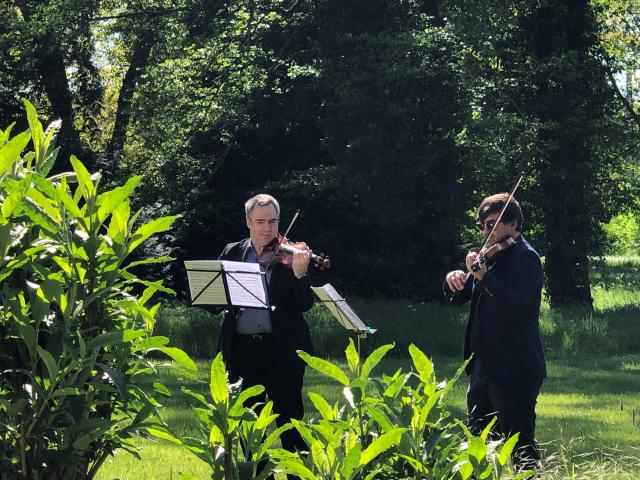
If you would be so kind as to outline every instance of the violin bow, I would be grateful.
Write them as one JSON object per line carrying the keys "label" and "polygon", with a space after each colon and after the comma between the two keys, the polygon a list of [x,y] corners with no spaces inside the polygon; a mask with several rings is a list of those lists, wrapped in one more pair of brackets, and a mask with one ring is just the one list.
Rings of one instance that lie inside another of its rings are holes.
{"label": "violin bow", "polygon": [[297,209],[285,232],[285,233],[279,241],[270,258],[266,268],[265,267],[265,272],[267,271],[281,246],[282,243],[287,236],[294,223],[297,219],[301,210]]}

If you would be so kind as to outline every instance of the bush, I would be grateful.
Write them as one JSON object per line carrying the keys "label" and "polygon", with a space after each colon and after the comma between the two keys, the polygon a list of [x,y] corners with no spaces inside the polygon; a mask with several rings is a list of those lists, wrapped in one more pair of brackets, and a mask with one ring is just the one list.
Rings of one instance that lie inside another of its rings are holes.
{"label": "bush", "polygon": [[[332,405],[321,395],[314,392],[307,393],[316,410],[315,418],[305,421],[295,420],[267,435],[266,427],[276,419],[268,402],[259,413],[243,404],[262,391],[262,386],[254,386],[241,393],[237,384],[231,385],[225,381],[225,369],[220,355],[211,363],[211,401],[199,394],[190,392],[205,408],[195,409],[202,429],[202,439],[169,437],[196,454],[211,465],[211,480],[231,480],[237,478],[265,478],[270,472],[280,472],[310,480],[333,479],[339,478],[347,480],[383,478],[387,480],[430,479],[470,479],[528,478],[533,472],[523,472],[514,476],[507,466],[518,436],[504,440],[492,438],[490,434],[496,419],[477,437],[450,415],[444,400],[465,368],[463,364],[450,381],[437,382],[432,361],[417,347],[410,345],[409,353],[413,361],[413,370],[406,373],[400,369],[391,376],[376,378],[370,374],[394,345],[385,345],[375,350],[363,362],[351,340],[346,350],[347,369],[343,370],[334,363],[300,352],[300,356],[310,367],[340,383],[343,388],[343,401]],[[297,428],[308,448],[306,452],[291,452],[274,447],[274,442],[287,428]],[[181,475],[186,480],[194,480],[190,475]],[[266,468],[260,473],[260,460]]]}
{"label": "bush", "polygon": [[[0,363],[0,469],[3,479],[79,480],[93,478],[106,458],[120,448],[135,452],[134,436],[162,426],[156,394],[169,395],[168,389],[158,382],[148,382],[156,369],[146,358],[149,351],[163,352],[193,371],[196,365],[180,349],[167,347],[168,338],[151,335],[158,306],[149,303],[156,291],[172,292],[157,282],[142,280],[130,272],[131,268],[168,259],[147,259],[128,263],[127,258],[147,238],[170,227],[175,217],[160,218],[134,228],[137,214],[131,215],[129,197],[142,178],[134,177],[113,190],[99,193],[100,175],[89,173],[78,159],[71,157],[72,172],[47,177],[59,151],[54,146],[55,126],[44,132],[32,105],[25,101],[30,130],[10,138],[13,125],[0,133],[0,197],[2,201],[0,216]],[[30,141],[34,151],[23,153]],[[143,292],[138,296],[134,294],[134,286]]]}
{"label": "bush", "polygon": [[625,212],[617,215],[611,219],[609,223],[605,224],[603,227],[607,237],[607,253],[618,255],[637,255],[640,251],[640,223],[636,214],[629,212]]}

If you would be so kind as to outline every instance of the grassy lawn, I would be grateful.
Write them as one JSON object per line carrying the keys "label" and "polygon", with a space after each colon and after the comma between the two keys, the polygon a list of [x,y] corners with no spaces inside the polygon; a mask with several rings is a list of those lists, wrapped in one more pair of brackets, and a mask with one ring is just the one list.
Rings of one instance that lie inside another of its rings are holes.
{"label": "grassy lawn", "polygon": [[[537,437],[544,455],[543,479],[607,480],[640,478],[640,257],[615,257],[595,265],[591,273],[595,312],[586,314],[582,311],[553,311],[544,303],[541,318],[541,330],[548,357],[549,376],[543,387],[538,406]],[[413,342],[433,358],[439,379],[451,377],[459,365],[467,310],[384,298],[354,299],[350,301],[363,319],[379,330],[373,337],[362,342],[363,353],[382,344],[396,342],[396,354],[406,358],[389,358],[378,366],[377,373],[390,373],[401,367],[406,371],[410,364],[406,348]],[[152,480],[179,479],[179,472],[187,472],[199,478],[209,478],[208,467],[184,449],[163,441],[139,439],[141,460],[123,451],[107,461],[97,477],[101,480],[131,480],[145,478]],[[213,350],[217,322],[194,309],[181,307],[164,312],[160,330],[192,355],[208,358]],[[198,435],[191,398],[178,392],[182,384],[194,390],[207,391],[207,383],[198,384],[167,373],[163,383],[176,393],[162,409],[163,416],[178,434]],[[348,336],[317,305],[308,316],[314,343],[320,355],[340,358]],[[338,385],[307,369],[304,389],[320,393],[332,401],[339,400],[341,390]],[[465,415],[466,377],[453,390],[447,402],[454,414],[462,420]],[[207,381],[208,363],[202,360],[198,364],[202,381]],[[307,416],[314,416],[311,405],[307,402]]]}
{"label": "grassy lawn", "polygon": [[[542,478],[623,479],[640,478],[640,355],[618,357],[569,359],[559,358],[549,360],[549,375],[539,399],[537,437],[545,453],[546,472]],[[153,440],[140,440],[140,461],[124,451],[107,461],[97,478],[101,480],[165,479],[179,479],[178,472],[187,472],[202,478],[208,478],[208,467],[185,450],[166,442]],[[179,394],[168,400],[162,414],[177,432],[197,435],[189,397]],[[306,388],[318,392],[334,400],[340,397],[338,385],[309,370],[306,377]],[[466,378],[455,387],[448,403],[459,418],[464,418]],[[435,358],[436,370],[440,378],[450,377],[458,366],[458,360],[451,357]],[[409,361],[397,359],[389,359],[379,366],[378,372],[391,372],[401,366],[406,369]],[[181,378],[165,376],[165,383],[172,388],[184,384]],[[200,361],[199,366],[204,381],[208,369],[206,363]],[[307,416],[313,416],[312,406],[307,405]],[[204,385],[190,385],[204,391]],[[634,409],[637,417],[635,425],[632,420]]]}

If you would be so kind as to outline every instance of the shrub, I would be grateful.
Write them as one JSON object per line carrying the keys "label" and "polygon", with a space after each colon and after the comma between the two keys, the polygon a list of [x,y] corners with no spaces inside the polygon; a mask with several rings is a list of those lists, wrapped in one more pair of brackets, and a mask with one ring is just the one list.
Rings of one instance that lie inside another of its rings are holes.
{"label": "shrub", "polygon": [[[413,370],[407,373],[400,369],[390,376],[372,377],[373,370],[394,345],[385,345],[376,349],[363,362],[351,339],[345,352],[348,370],[344,371],[335,363],[299,351],[300,356],[309,366],[343,385],[343,402],[331,405],[320,393],[308,392],[309,397],[317,412],[316,417],[306,421],[295,420],[269,434],[266,429],[275,419],[268,402],[259,413],[244,404],[252,397],[262,392],[264,388],[257,386],[241,392],[238,384],[228,384],[220,354],[212,363],[210,386],[212,402],[200,394],[189,392],[207,408],[196,409],[202,431],[202,439],[166,437],[186,447],[208,463],[212,467],[211,479],[262,478],[272,472],[298,476],[308,480],[359,480],[379,478],[387,480],[432,479],[470,479],[529,478],[534,472],[513,473],[507,466],[517,438],[493,439],[490,434],[496,419],[479,435],[475,436],[449,413],[444,400],[466,366],[461,366],[451,381],[437,382],[432,361],[413,344],[408,349],[413,362]],[[297,428],[308,448],[306,452],[290,452],[273,446],[275,441],[286,428]],[[260,461],[267,467],[259,472]],[[190,475],[183,475],[184,479],[193,480]]]}
{"label": "shrub", "polygon": [[[93,478],[106,458],[118,448],[135,452],[134,435],[162,425],[155,396],[171,394],[161,383],[147,381],[157,368],[145,358],[147,353],[156,350],[168,355],[188,369],[195,370],[195,365],[180,349],[167,347],[168,338],[151,335],[158,305],[149,305],[155,291],[171,292],[160,283],[142,280],[130,272],[131,267],[168,260],[164,258],[128,262],[129,255],[149,237],[170,227],[175,217],[159,218],[134,229],[137,214],[131,215],[129,197],[142,178],[133,176],[125,185],[99,194],[100,175],[89,173],[78,159],[71,157],[73,171],[47,177],[59,151],[54,147],[55,126],[44,132],[32,105],[25,101],[30,130],[10,138],[13,125],[0,133],[0,342],[2,349],[0,357],[0,469],[3,478],[38,480],[72,480]],[[34,151],[23,153],[30,141]],[[142,293],[134,295],[134,286]]]}
{"label": "shrub", "polygon": [[607,237],[607,249],[609,254],[624,255],[637,255],[640,250],[640,223],[637,216],[630,212],[626,212],[617,215],[611,219],[608,223],[603,226]]}

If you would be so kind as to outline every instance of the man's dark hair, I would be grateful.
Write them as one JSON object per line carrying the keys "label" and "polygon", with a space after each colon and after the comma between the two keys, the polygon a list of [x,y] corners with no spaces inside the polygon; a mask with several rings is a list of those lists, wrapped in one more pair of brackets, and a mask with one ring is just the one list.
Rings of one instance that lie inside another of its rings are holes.
{"label": "man's dark hair", "polygon": [[[484,222],[487,217],[491,214],[500,212],[504,206],[509,197],[509,193],[498,193],[484,198],[479,207],[477,214],[480,221]],[[517,221],[516,230],[521,231],[524,219],[519,202],[513,196],[502,217],[501,222],[505,223],[509,223],[513,221]]]}

